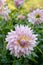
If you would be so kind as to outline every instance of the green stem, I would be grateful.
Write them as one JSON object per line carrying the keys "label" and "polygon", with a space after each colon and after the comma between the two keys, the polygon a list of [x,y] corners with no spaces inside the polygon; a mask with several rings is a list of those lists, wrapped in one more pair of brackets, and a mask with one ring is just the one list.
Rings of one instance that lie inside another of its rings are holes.
{"label": "green stem", "polygon": [[42,55],[43,55],[43,53],[41,49],[37,46],[36,48],[39,50]]}

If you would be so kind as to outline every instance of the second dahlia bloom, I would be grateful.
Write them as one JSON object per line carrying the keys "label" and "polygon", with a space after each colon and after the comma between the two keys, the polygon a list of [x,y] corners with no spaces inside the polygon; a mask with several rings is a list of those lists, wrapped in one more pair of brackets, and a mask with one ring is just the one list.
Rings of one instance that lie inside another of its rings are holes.
{"label": "second dahlia bloom", "polygon": [[42,9],[37,9],[32,12],[28,14],[28,21],[34,24],[34,23],[39,24],[43,23],[43,9],[41,10]]}
{"label": "second dahlia bloom", "polygon": [[10,54],[14,54],[13,55],[18,57],[19,59],[19,57],[31,54],[31,51],[33,51],[35,46],[37,45],[37,41],[36,43],[37,37],[35,36],[38,36],[33,33],[33,30],[30,30],[32,29],[27,26],[21,25],[19,26],[18,24],[15,28],[15,31],[11,30],[11,32],[8,32],[8,34],[6,38],[6,42],[8,42],[7,46],[6,47],[9,51],[10,49]]}
{"label": "second dahlia bloom", "polygon": [[18,7],[22,5],[23,5],[24,1],[25,0],[14,0],[15,6]]}

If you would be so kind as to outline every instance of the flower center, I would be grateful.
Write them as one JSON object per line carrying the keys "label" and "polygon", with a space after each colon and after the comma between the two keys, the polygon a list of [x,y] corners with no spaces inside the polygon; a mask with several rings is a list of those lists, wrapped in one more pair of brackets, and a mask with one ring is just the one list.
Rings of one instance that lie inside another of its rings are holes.
{"label": "flower center", "polygon": [[30,39],[29,37],[25,36],[20,36],[18,41],[21,47],[23,47],[27,46],[28,42]]}
{"label": "flower center", "polygon": [[40,14],[38,14],[37,13],[36,18],[40,18]]}

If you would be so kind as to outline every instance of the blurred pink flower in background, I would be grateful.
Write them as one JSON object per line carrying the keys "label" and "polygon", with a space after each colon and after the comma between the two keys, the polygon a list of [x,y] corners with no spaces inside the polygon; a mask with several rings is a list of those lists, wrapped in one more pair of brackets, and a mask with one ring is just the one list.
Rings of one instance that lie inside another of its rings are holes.
{"label": "blurred pink flower in background", "polygon": [[5,0],[0,0],[0,17],[1,15],[4,19],[5,17],[6,22],[7,21],[9,17],[8,18],[8,14],[12,11],[9,10],[8,6],[5,6],[6,4]]}
{"label": "blurred pink flower in background", "polygon": [[39,24],[43,23],[43,9],[41,10],[42,9],[38,9],[34,10],[34,11],[29,13],[28,16],[28,21],[34,24],[34,23]]}
{"label": "blurred pink flower in background", "polygon": [[8,8],[8,6],[5,7],[1,7],[0,12],[0,17],[1,15],[4,19],[5,18],[6,21],[10,18],[8,17],[10,12],[11,12]]}
{"label": "blurred pink flower in background", "polygon": [[31,12],[35,9],[33,7],[30,7],[29,11]]}
{"label": "blurred pink flower in background", "polygon": [[24,20],[25,18],[25,16],[23,15],[18,15],[18,19]]}
{"label": "blurred pink flower in background", "polygon": [[4,5],[5,1],[6,0],[0,0],[0,6],[3,5]]}
{"label": "blurred pink flower in background", "polygon": [[6,4],[7,2],[7,0],[0,0],[0,7]]}
{"label": "blurred pink flower in background", "polygon": [[10,54],[11,54],[19,58],[19,57],[31,54],[31,51],[35,50],[34,49],[35,46],[36,48],[37,42],[36,43],[37,37],[36,38],[37,35],[32,32],[34,31],[30,29],[32,28],[27,27],[29,26],[19,25],[21,26],[17,25],[15,28],[15,31],[11,30],[12,31],[7,33],[9,34],[6,36],[6,42],[8,42],[7,47],[6,45],[6,49],[10,50]]}
{"label": "blurred pink flower in background", "polygon": [[16,7],[22,6],[24,2],[24,0],[14,0],[14,3]]}

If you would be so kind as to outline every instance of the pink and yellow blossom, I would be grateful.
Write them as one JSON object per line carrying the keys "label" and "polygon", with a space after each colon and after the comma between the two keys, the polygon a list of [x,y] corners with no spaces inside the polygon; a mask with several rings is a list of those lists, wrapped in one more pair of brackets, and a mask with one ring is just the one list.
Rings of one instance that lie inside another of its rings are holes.
{"label": "pink and yellow blossom", "polygon": [[6,36],[6,42],[8,42],[7,47],[6,45],[6,49],[7,49],[11,52],[9,53],[17,57],[18,58],[22,56],[28,55],[32,53],[31,52],[34,50],[34,46],[35,48],[37,44],[36,39],[37,41],[37,36],[36,38],[37,35],[33,33],[33,30],[30,30],[32,29],[27,26],[21,25],[19,26],[18,24],[15,28],[15,31],[11,30],[12,31],[7,33],[9,34]]}
{"label": "pink and yellow blossom", "polygon": [[28,21],[34,24],[34,23],[39,24],[43,23],[43,9],[41,10],[42,9],[37,9],[32,12],[28,14]]}

